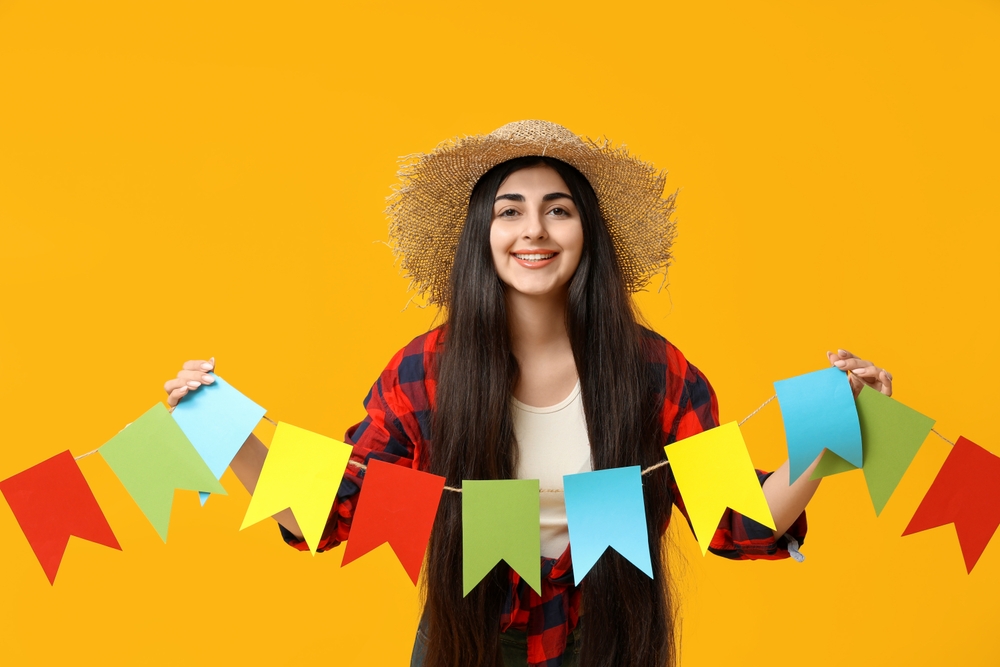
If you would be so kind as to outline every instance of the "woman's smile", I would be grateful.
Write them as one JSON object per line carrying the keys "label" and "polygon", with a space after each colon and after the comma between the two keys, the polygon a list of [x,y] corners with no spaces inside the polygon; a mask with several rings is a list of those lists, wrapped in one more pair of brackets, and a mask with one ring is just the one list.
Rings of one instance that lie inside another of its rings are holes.
{"label": "woman's smile", "polygon": [[558,254],[558,251],[544,249],[546,250],[516,250],[510,253],[521,266],[530,269],[538,269],[551,264]]}

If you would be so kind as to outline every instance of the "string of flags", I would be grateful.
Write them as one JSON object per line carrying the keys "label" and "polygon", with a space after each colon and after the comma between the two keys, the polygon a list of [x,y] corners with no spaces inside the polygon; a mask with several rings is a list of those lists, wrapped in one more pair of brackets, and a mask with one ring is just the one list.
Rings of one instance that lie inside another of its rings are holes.
{"label": "string of flags", "polygon": [[[540,590],[539,480],[463,480],[461,489],[448,488],[443,477],[373,459],[362,465],[350,461],[351,445],[283,422],[279,421],[240,530],[286,509],[292,510],[310,550],[315,554],[347,465],[364,467],[364,481],[341,565],[346,565],[387,542],[415,585],[443,491],[462,492],[463,586],[466,595],[503,559],[536,591]],[[99,452],[162,540],[166,543],[175,489],[199,492],[203,504],[211,494],[226,494],[219,479],[266,411],[216,375],[215,380],[181,402],[172,412],[159,402],[89,455]],[[812,479],[862,468],[876,516],[880,514],[933,426],[934,420],[866,386],[855,400],[845,371],[832,367],[774,383],[784,425],[792,480],[822,454]],[[66,450],[0,482],[0,490],[52,585],[71,535],[119,550],[120,545],[73,455]],[[731,422],[665,446],[666,461],[671,467],[703,555],[727,507],[774,529],[774,523],[737,422]],[[566,475],[563,489],[577,585],[609,547],[652,577],[641,477],[645,470],[631,466]],[[1000,525],[1000,458],[964,437],[958,438],[902,535],[908,535],[953,522],[969,574]],[[616,497],[613,512],[603,498]]]}

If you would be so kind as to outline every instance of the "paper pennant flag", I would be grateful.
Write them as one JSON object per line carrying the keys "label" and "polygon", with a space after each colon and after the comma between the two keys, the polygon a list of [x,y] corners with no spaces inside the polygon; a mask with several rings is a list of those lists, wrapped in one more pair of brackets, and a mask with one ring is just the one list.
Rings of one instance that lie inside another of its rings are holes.
{"label": "paper pennant flag", "polygon": [[[203,385],[180,401],[172,413],[173,417],[218,480],[222,475],[264,414],[266,410],[242,394],[217,375],[212,375],[215,379],[212,384]],[[201,492],[201,504],[205,503],[210,494]]]}
{"label": "paper pennant flag", "polygon": [[11,508],[22,530],[51,584],[53,584],[71,535],[116,549],[121,548],[79,467],[69,451],[65,451],[1,482],[0,489]]}
{"label": "paper pennant flag", "polygon": [[904,536],[950,523],[954,524],[969,574],[1000,524],[1000,458],[964,437],[959,437],[904,532]]}
{"label": "paper pennant flag", "polygon": [[[653,575],[650,554],[640,466],[606,469],[563,476],[565,504],[572,554],[575,585],[579,583],[608,548],[612,548],[652,579]],[[607,498],[615,498],[613,503],[608,502]]]}
{"label": "paper pennant flag", "polygon": [[339,441],[280,421],[277,426],[259,478],[241,526],[241,530],[286,509],[291,509],[310,551],[315,555],[352,450],[351,446]]}
{"label": "paper pennant flag", "polygon": [[463,595],[467,595],[502,559],[526,581],[537,594],[541,592],[541,572],[539,484],[538,480],[463,480],[462,495],[463,557]]}
{"label": "paper pennant flag", "polygon": [[783,419],[789,457],[790,480],[794,481],[800,477],[825,448],[838,454],[857,467],[862,467],[863,457],[860,427],[852,390],[846,373],[834,367],[774,382]]}
{"label": "paper pennant flag", "polygon": [[98,450],[165,543],[166,542],[175,488],[224,494],[225,490],[186,437],[163,404],[158,403],[111,439]]}
{"label": "paper pennant flag", "polygon": [[446,478],[370,458],[364,477],[342,563],[343,566],[359,558],[387,541],[415,585],[417,581]]}
{"label": "paper pennant flag", "polygon": [[[856,403],[861,431],[863,450],[863,472],[876,515],[880,514],[936,421],[867,386],[862,389]],[[827,451],[810,477],[815,479],[857,468],[831,451]]]}
{"label": "paper pennant flag", "polygon": [[665,451],[703,554],[707,551],[727,507],[773,529],[775,525],[737,422],[730,422],[666,446]]}

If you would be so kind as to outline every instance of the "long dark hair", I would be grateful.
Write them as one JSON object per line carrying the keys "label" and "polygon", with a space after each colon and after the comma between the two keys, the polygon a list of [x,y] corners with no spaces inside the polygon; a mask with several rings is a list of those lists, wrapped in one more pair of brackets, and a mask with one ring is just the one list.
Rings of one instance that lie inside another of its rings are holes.
{"label": "long dark hair", "polygon": [[[567,184],[583,222],[584,244],[580,263],[569,284],[567,326],[580,382],[594,469],[650,464],[663,460],[663,437],[658,418],[661,400],[643,353],[643,334],[631,299],[625,289],[614,246],[590,183],[574,167],[552,158],[526,157],[504,162],[483,175],[472,193],[451,276],[444,350],[440,360],[432,438],[423,467],[446,478],[449,485],[460,486],[462,479],[509,479],[515,476],[517,454],[510,399],[519,371],[512,349],[503,284],[495,271],[490,244],[494,199],[501,184],[513,171],[541,164],[554,168]],[[672,663],[673,622],[661,533],[669,514],[672,500],[663,467],[643,479],[654,579],[650,579],[616,553],[609,550],[581,583],[583,630],[580,656],[583,667],[658,667]],[[445,492],[430,541],[425,581],[425,615],[428,625],[427,667],[497,667],[502,664],[499,641],[500,618],[508,587],[508,567],[501,562],[466,598],[462,594],[461,497]]]}

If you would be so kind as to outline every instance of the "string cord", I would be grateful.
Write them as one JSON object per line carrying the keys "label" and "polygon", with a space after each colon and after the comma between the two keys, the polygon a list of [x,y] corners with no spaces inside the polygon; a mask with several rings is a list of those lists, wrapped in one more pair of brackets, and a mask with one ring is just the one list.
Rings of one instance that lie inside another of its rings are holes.
{"label": "string cord", "polygon": [[[757,408],[740,421],[737,426],[741,426],[777,398],[777,393],[765,401]],[[664,460],[642,470],[641,475],[645,476],[658,469],[669,464],[669,460]],[[353,460],[349,460],[348,464],[362,471],[367,471],[367,465]],[[932,428],[930,431],[946,442],[953,446],[955,443]],[[98,452],[99,448],[74,457],[76,461]],[[459,493],[463,492],[461,488],[444,485],[444,490]],[[540,493],[562,493],[563,489],[540,489]],[[267,421],[276,426],[277,422],[265,415],[263,418]]]}

